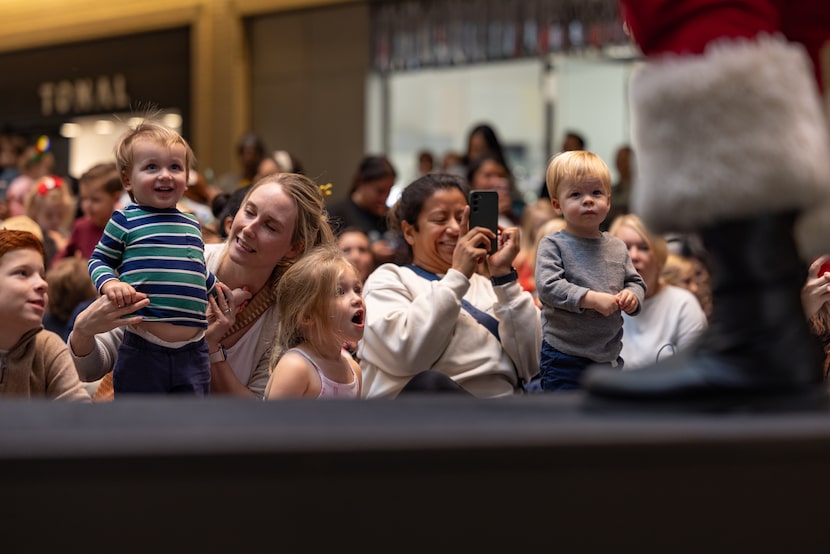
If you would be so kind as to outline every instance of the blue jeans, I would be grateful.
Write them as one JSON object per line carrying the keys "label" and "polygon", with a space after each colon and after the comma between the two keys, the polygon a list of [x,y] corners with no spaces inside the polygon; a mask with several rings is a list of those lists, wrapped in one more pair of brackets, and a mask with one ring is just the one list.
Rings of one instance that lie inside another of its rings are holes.
{"label": "blue jeans", "polygon": [[207,342],[203,338],[177,349],[173,349],[152,343],[129,331],[125,331],[123,341],[119,348],[113,371],[113,388],[115,394],[148,393],[164,394],[171,393],[182,393],[203,396],[209,394],[210,380],[210,367]]}
{"label": "blue jeans", "polygon": [[[541,387],[543,391],[575,390],[581,388],[580,383],[583,372],[588,366],[600,366],[613,367],[610,363],[600,364],[588,358],[566,354],[550,346],[547,342],[543,340],[540,363]],[[622,369],[623,365],[622,357],[617,357],[617,369]]]}

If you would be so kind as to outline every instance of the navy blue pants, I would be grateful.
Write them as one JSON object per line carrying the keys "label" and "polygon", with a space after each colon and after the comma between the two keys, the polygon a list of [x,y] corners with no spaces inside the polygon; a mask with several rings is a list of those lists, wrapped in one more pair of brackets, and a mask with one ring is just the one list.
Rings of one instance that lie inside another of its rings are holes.
{"label": "navy blue pants", "polygon": [[210,378],[210,367],[207,343],[204,338],[176,349],[172,349],[152,343],[129,331],[125,331],[123,341],[119,348],[115,365],[113,369],[113,386],[115,395],[139,393],[150,394],[182,393],[203,396],[209,394]]}
{"label": "navy blue pants", "polygon": [[[579,389],[582,375],[585,369],[590,366],[601,366],[612,367],[610,363],[602,364],[587,358],[567,354],[559,351],[543,341],[542,345],[540,365],[541,387],[543,391],[554,391]],[[623,365],[622,357],[617,357],[617,369],[622,369]]]}

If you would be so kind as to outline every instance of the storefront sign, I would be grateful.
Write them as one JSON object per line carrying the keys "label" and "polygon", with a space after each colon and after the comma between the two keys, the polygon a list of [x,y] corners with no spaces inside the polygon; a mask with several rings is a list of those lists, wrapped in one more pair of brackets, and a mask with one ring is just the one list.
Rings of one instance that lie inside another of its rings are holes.
{"label": "storefront sign", "polygon": [[40,98],[41,116],[96,113],[128,109],[130,104],[130,97],[127,91],[127,84],[125,76],[121,74],[116,74],[85,78],[79,78],[71,80],[49,81],[41,83],[38,88],[38,94]]}

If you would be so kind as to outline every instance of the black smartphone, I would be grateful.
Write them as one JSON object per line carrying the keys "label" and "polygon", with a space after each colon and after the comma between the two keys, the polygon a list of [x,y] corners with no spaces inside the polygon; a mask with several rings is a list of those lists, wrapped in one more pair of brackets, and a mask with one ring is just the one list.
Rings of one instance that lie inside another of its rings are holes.
{"label": "black smartphone", "polygon": [[498,243],[497,235],[498,233],[498,192],[493,190],[475,190],[470,192],[469,201],[470,208],[469,225],[470,229],[477,226],[488,228],[493,231],[496,235],[491,241],[489,252],[491,254],[497,251]]}

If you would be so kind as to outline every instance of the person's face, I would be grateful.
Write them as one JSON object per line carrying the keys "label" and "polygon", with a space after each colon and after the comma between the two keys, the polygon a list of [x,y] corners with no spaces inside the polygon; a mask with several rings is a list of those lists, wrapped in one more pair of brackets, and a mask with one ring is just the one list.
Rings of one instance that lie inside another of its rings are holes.
{"label": "person's face", "polygon": [[265,176],[280,172],[281,170],[277,162],[273,158],[269,156],[262,159],[258,166],[257,172],[252,181],[254,184],[260,179]]}
{"label": "person's face", "polygon": [[362,286],[360,278],[351,268],[346,268],[339,277],[337,295],[332,305],[331,314],[335,322],[335,327],[342,340],[355,343],[363,337],[365,316],[365,305],[362,296]]}
{"label": "person's face", "polygon": [[512,211],[512,200],[510,194],[508,170],[502,165],[494,160],[486,160],[481,165],[479,169],[473,177],[473,181],[470,185],[473,190],[497,190],[499,198],[499,212],[503,214],[508,213]]}
{"label": "person's face", "polygon": [[178,144],[169,147],[152,140],[138,139],[133,144],[133,165],[123,182],[124,188],[132,194],[137,204],[157,208],[174,208],[181,199],[187,186],[188,172],[186,164],[186,151],[184,145]]}
{"label": "person's face", "polygon": [[468,148],[468,159],[472,161],[485,154],[489,151],[489,146],[481,133],[475,133],[470,138]]}
{"label": "person's face", "polygon": [[246,177],[251,179],[256,174],[259,164],[263,158],[261,150],[255,145],[251,144],[247,144],[242,149],[239,155],[240,164]]}
{"label": "person's face", "polygon": [[373,255],[371,251],[369,239],[364,233],[351,231],[341,234],[338,239],[338,244],[345,257],[351,261],[357,268],[362,280],[365,281],[374,268],[374,262]]}
{"label": "person's face", "polygon": [[365,182],[359,185],[353,198],[358,205],[379,217],[383,217],[387,212],[388,208],[386,203],[391,190],[395,182],[394,178],[390,176],[371,181]]}
{"label": "person's face", "polygon": [[25,189],[16,189],[13,187],[7,192],[6,201],[9,211],[9,216],[15,216],[24,215],[26,211],[25,208]]}
{"label": "person's face", "polygon": [[596,179],[587,179],[576,183],[563,183],[555,199],[552,199],[552,204],[558,214],[562,214],[567,223],[567,229],[574,234],[585,236],[596,236],[599,231],[599,226],[607,216],[610,209],[610,199],[609,194],[603,187],[602,183]]}
{"label": "person's face", "polygon": [[47,292],[47,283],[44,277],[45,271],[43,257],[36,251],[27,247],[9,251],[0,258],[0,338],[4,341],[13,340],[12,344],[3,345],[6,349],[19,339],[24,333],[41,325],[48,299]]}
{"label": "person's face", "polygon": [[653,253],[645,239],[635,230],[627,225],[624,225],[615,231],[615,236],[622,240],[626,245],[631,259],[635,268],[643,279],[647,287],[647,297],[657,291],[657,287],[658,279],[663,267],[658,267],[658,263]]}
{"label": "person's face", "polygon": [[59,231],[64,225],[66,218],[66,209],[60,200],[52,198],[44,203],[39,212],[37,218],[37,222],[45,231]]}
{"label": "person's face", "polygon": [[696,295],[699,293],[699,287],[696,278],[694,265],[691,263],[684,264],[679,268],[677,286],[685,288]]}
{"label": "person's face", "polygon": [[453,255],[461,229],[460,225],[464,211],[467,205],[467,200],[461,190],[453,189],[439,189],[425,201],[417,220],[417,229],[405,221],[401,224],[405,238],[412,248],[414,264],[434,273],[445,273],[452,265]]}
{"label": "person's face", "polygon": [[82,212],[97,226],[101,228],[105,227],[115,208],[121,193],[109,193],[104,187],[99,184],[93,183],[85,183],[80,185],[79,192]]}
{"label": "person's face", "polygon": [[297,223],[297,208],[295,202],[283,189],[282,185],[274,182],[270,182],[254,188],[235,216],[232,222],[228,239],[230,260],[243,267],[272,270],[282,258],[292,259],[296,257],[299,249],[291,242]]}
{"label": "person's face", "polygon": [[17,156],[14,150],[14,146],[11,140],[8,140],[4,138],[0,138],[0,168],[14,167],[17,163]]}

